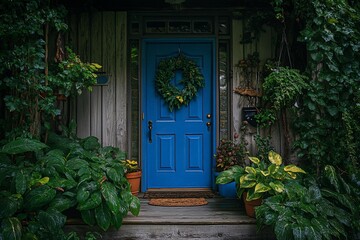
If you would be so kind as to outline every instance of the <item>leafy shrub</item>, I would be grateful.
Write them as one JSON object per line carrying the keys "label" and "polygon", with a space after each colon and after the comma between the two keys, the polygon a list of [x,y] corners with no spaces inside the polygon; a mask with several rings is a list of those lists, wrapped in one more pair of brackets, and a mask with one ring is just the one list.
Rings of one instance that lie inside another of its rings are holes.
{"label": "leafy shrub", "polygon": [[283,192],[285,189],[284,183],[289,180],[292,180],[297,178],[298,173],[305,173],[305,171],[294,165],[284,165],[281,156],[277,153],[273,151],[270,151],[267,158],[268,162],[263,160],[263,161],[256,157],[248,157],[253,164],[244,168],[239,166],[235,166],[219,174],[219,175],[216,179],[216,184],[225,184],[231,181],[235,181],[238,185],[237,192],[238,197],[241,197],[242,193],[246,190],[247,196],[246,200],[249,201],[259,199],[265,196],[278,194]]}
{"label": "leafy shrub", "polygon": [[285,67],[280,67],[276,69],[265,78],[262,86],[263,88],[263,95],[262,99],[264,107],[256,116],[256,120],[263,126],[271,125],[276,121],[277,115],[281,110],[292,106],[297,101],[299,97],[308,86],[306,82],[307,77],[303,75],[296,69],[292,69]]}
{"label": "leafy shrub", "polygon": [[0,152],[0,219],[1,223],[0,232],[0,238],[9,239],[19,239],[23,237],[34,239],[64,239],[65,235],[62,229],[67,219],[65,212],[71,209],[79,214],[86,224],[98,226],[105,231],[111,226],[117,228],[121,226],[123,217],[130,211],[133,215],[138,215],[140,208],[139,199],[131,194],[129,184],[124,175],[124,170],[120,162],[126,156],[119,149],[112,147],[101,147],[96,138],[92,137],[77,141],[52,135],[48,143],[58,143],[59,148],[50,147],[36,140],[24,138],[17,139],[3,146]]}
{"label": "leafy shrub", "polygon": [[245,153],[242,150],[242,146],[236,143],[232,140],[224,139],[222,139],[219,146],[217,147],[217,151],[215,155],[216,161],[216,168],[218,172],[220,172],[226,170],[235,165],[242,165],[244,162]]}
{"label": "leafy shrub", "polygon": [[292,181],[287,183],[284,193],[266,199],[262,205],[256,208],[256,218],[259,231],[265,225],[273,226],[277,239],[332,239],[337,238],[339,239],[350,238],[355,232],[360,230],[360,221],[358,217],[360,212],[358,205],[360,199],[359,186],[355,187],[345,181],[341,176],[337,174],[332,166],[326,166],[323,179],[318,182],[310,178],[306,179],[303,184],[297,181]]}

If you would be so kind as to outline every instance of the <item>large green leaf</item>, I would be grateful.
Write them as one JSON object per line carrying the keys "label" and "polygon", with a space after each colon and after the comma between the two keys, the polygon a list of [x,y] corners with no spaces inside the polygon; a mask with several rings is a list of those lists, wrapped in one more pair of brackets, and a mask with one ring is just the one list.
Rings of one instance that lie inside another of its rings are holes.
{"label": "large green leaf", "polygon": [[82,187],[78,189],[77,196],[76,198],[79,203],[83,203],[87,201],[87,200],[90,196],[90,192],[86,187]]}
{"label": "large green leaf", "polygon": [[105,231],[110,227],[111,221],[111,214],[110,210],[106,204],[103,203],[96,208],[95,209],[95,218],[97,223],[99,227]]}
{"label": "large green leaf", "polygon": [[88,210],[79,211],[81,212],[82,220],[87,224],[92,226],[95,225],[96,221],[95,216],[95,211],[92,209]]}
{"label": "large green leaf", "polygon": [[86,161],[82,159],[78,158],[73,158],[69,160],[66,163],[66,167],[70,169],[76,171],[74,170],[78,170],[82,168],[87,168],[89,165],[90,164]]}
{"label": "large green leaf", "polygon": [[297,225],[296,225],[294,226],[293,227],[293,232],[294,240],[301,240],[306,239],[305,228],[305,227]]}
{"label": "large green leaf", "polygon": [[112,214],[111,223],[116,229],[119,229],[122,225],[123,218],[121,214]]}
{"label": "large green leaf", "polygon": [[76,187],[77,186],[77,182],[75,180],[67,179],[58,177],[54,177],[50,179],[48,184],[51,187],[56,188],[71,189]]}
{"label": "large green leaf", "polygon": [[305,233],[307,237],[307,239],[316,240],[322,240],[322,234],[316,230],[313,226],[309,225],[308,224],[305,228]]}
{"label": "large green leaf", "polygon": [[138,198],[135,196],[131,195],[131,200],[129,205],[129,209],[131,213],[135,216],[138,216],[140,211],[140,202],[139,198]]}
{"label": "large green leaf", "polygon": [[268,191],[271,190],[271,187],[268,186],[262,183],[257,183],[255,187],[255,191],[253,192],[258,193],[263,193]]}
{"label": "large green leaf", "polygon": [[66,216],[62,214],[58,211],[50,208],[46,211],[40,211],[38,215],[39,220],[40,224],[50,232],[58,232],[60,228],[61,230],[65,224],[66,220]]}
{"label": "large green leaf", "polygon": [[101,191],[102,195],[106,201],[106,203],[113,214],[119,214],[120,202],[119,196],[118,196],[116,187],[111,183],[109,182],[104,182],[101,187]]}
{"label": "large green leaf", "polygon": [[262,194],[260,193],[255,193],[253,189],[249,189],[249,191],[247,193],[246,201],[250,201],[258,199],[262,197]]}
{"label": "large green leaf", "polygon": [[28,185],[28,176],[27,172],[23,169],[22,169],[17,172],[16,173],[15,178],[15,182],[16,192],[20,194],[24,194],[27,189]]}
{"label": "large green leaf", "polygon": [[88,137],[82,140],[82,144],[85,150],[89,150],[91,151],[99,149],[101,145],[100,144],[98,138],[94,137],[96,136],[91,136],[89,137]]}
{"label": "large green leaf", "polygon": [[97,207],[101,204],[102,200],[100,191],[96,191],[94,192],[93,192],[87,200],[88,201],[82,202],[84,203],[79,203],[77,209],[81,211],[83,211],[93,209]]}
{"label": "large green leaf", "polygon": [[336,172],[334,167],[330,165],[326,165],[325,168],[325,175],[326,177],[335,188],[337,192],[340,192],[340,188],[339,183]]}
{"label": "large green leaf", "polygon": [[292,227],[290,222],[281,221],[277,221],[274,228],[274,232],[278,240],[286,240],[291,239],[292,233]]}
{"label": "large green leaf", "polygon": [[340,235],[343,235],[345,237],[347,236],[346,232],[344,228],[340,222],[335,219],[330,219],[329,222],[332,227],[334,231]]}
{"label": "large green leaf", "polygon": [[21,223],[18,218],[12,217],[11,218],[7,218],[2,221],[1,226],[2,232],[2,236],[4,240],[21,240],[22,234],[22,227]]}
{"label": "large green leaf", "polygon": [[240,188],[250,188],[254,187],[257,183],[256,181],[252,181],[242,180],[242,177],[240,180]]}
{"label": "large green leaf", "polygon": [[285,187],[283,183],[279,181],[273,181],[275,182],[270,182],[269,185],[271,188],[272,189],[276,192],[279,193],[281,193],[285,191]]}
{"label": "large green leaf", "polygon": [[320,188],[318,186],[314,185],[315,186],[310,186],[309,189],[309,196],[312,201],[317,201],[321,200],[322,197]]}
{"label": "large green leaf", "polygon": [[122,167],[118,166],[120,167],[115,167],[107,168],[107,175],[114,183],[121,184],[122,181],[124,177],[123,171]]}
{"label": "large green leaf", "polygon": [[29,193],[25,195],[24,200],[24,208],[27,210],[32,211],[40,208],[51,202],[51,201],[55,196],[57,191],[53,189],[46,185],[42,185],[42,186],[32,189]]}
{"label": "large green leaf", "polygon": [[65,158],[64,153],[60,150],[56,149],[56,150],[49,151],[45,157],[41,159],[45,162],[47,168],[52,168],[56,170],[57,172],[62,173],[65,171]]}
{"label": "large green leaf", "polygon": [[55,209],[60,212],[64,212],[63,211],[68,209],[74,206],[75,206],[76,202],[74,199],[71,199],[65,196],[60,196],[55,198],[50,202],[49,206],[54,209]]}
{"label": "large green leaf", "polygon": [[216,178],[216,184],[225,184],[235,181],[234,174],[234,172],[230,170],[226,170],[219,173],[219,174]]}
{"label": "large green leaf", "polygon": [[21,195],[17,194],[16,195],[6,196],[1,196],[0,201],[0,219],[7,218],[5,217],[10,217],[17,212],[17,211],[20,207],[22,202],[22,198]]}
{"label": "large green leaf", "polygon": [[329,224],[325,218],[313,218],[311,221],[312,226],[317,230],[317,232],[321,233],[322,236],[326,239],[330,240],[331,238],[331,236],[328,227],[329,229]]}
{"label": "large green leaf", "polygon": [[13,154],[11,155],[18,154],[28,152],[33,152],[38,151],[47,147],[47,145],[39,141],[34,139],[24,138],[19,138],[3,146],[0,152],[8,154]]}
{"label": "large green leaf", "polygon": [[342,187],[343,190],[348,194],[352,193],[351,192],[349,184],[340,176],[342,175],[339,175],[338,178],[340,180]]}

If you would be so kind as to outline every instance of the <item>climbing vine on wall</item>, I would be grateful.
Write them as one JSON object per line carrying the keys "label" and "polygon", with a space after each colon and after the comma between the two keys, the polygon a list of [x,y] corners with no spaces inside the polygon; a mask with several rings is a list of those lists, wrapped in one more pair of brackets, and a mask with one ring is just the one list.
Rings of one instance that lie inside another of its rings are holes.
{"label": "climbing vine on wall", "polygon": [[[350,161],[350,156],[347,146],[349,138],[348,123],[351,117],[348,113],[353,113],[359,102],[358,98],[360,89],[360,30],[359,26],[360,18],[360,4],[353,1],[340,0],[328,1],[315,0],[308,2],[306,26],[302,33],[302,40],[307,44],[308,56],[308,73],[311,78],[309,91],[303,96],[303,104],[296,124],[299,136],[296,146],[300,149],[300,156],[318,166],[325,164],[335,164],[340,168],[349,172],[354,171],[359,164],[359,156],[356,161]],[[353,141],[360,141],[353,137]]]}

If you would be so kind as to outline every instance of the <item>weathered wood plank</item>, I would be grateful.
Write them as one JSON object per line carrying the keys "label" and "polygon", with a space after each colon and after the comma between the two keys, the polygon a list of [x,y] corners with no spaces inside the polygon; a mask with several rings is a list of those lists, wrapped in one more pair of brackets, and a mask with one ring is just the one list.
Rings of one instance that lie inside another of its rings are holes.
{"label": "weathered wood plank", "polygon": [[114,51],[115,47],[115,38],[116,40],[115,31],[115,12],[103,12],[103,33],[102,37],[103,51],[102,55],[103,63],[103,69],[106,73],[111,75],[108,85],[103,87],[102,98],[102,110],[103,136],[103,146],[111,145],[109,146],[115,146],[116,143],[115,138],[116,132],[115,123],[116,125],[115,118],[116,107],[115,100],[115,84],[116,80],[115,69],[115,56],[116,52]]}
{"label": "weathered wood plank", "polygon": [[103,240],[115,240],[122,239],[133,240],[137,239],[141,240],[156,239],[186,239],[209,240],[259,240],[268,240],[275,239],[274,234],[269,230],[264,230],[257,234],[256,225],[252,224],[234,225],[228,225],[224,224],[222,225],[145,225],[124,225],[118,230],[113,229],[106,232],[103,232],[97,228],[90,228],[86,226],[68,226],[66,231],[72,231],[81,232],[83,237],[87,231],[97,231],[101,233]]}
{"label": "weathered wood plank", "polygon": [[[102,144],[102,86],[94,86],[92,91],[90,95],[90,106],[91,110],[90,115],[90,134],[97,137]],[[91,61],[102,65],[102,52],[103,48],[102,43],[102,13],[98,12],[95,12],[90,15],[91,27],[90,32],[91,30]]]}
{"label": "weathered wood plank", "polygon": [[[184,239],[252,239],[275,239],[273,232],[267,229],[259,233],[256,230],[256,223],[255,219],[245,216],[240,200],[236,199],[213,198],[208,200],[208,205],[193,207],[161,207],[148,205],[148,200],[141,198],[141,211],[139,217],[129,216],[124,219],[122,227],[118,230],[113,229],[103,234],[103,239]],[[74,230],[79,231],[83,233],[96,230],[100,232],[99,228],[92,228],[82,225],[72,226],[67,226],[67,231]]]}
{"label": "weathered wood plank", "polygon": [[[90,93],[84,89],[82,94],[77,98],[77,133],[79,137],[86,137],[90,135]],[[79,31],[78,40],[78,53],[81,59],[85,62],[90,60],[90,44],[89,13],[84,13],[80,15],[78,31]]]}
{"label": "weathered wood plank", "polygon": [[127,16],[126,12],[116,12],[116,24],[115,22],[116,29],[116,65],[115,74],[116,78],[115,87],[116,94],[115,98],[116,106],[116,146],[123,150],[127,149],[127,106],[128,105],[127,90],[127,33],[126,22]]}

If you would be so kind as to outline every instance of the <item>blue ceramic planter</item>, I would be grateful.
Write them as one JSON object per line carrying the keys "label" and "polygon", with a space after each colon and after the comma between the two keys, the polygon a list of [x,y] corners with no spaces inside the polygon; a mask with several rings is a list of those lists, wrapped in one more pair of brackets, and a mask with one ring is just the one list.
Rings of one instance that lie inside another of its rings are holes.
{"label": "blue ceramic planter", "polygon": [[224,184],[220,184],[218,185],[219,195],[226,198],[237,198],[236,187],[236,183],[234,182],[230,182],[232,183]]}

